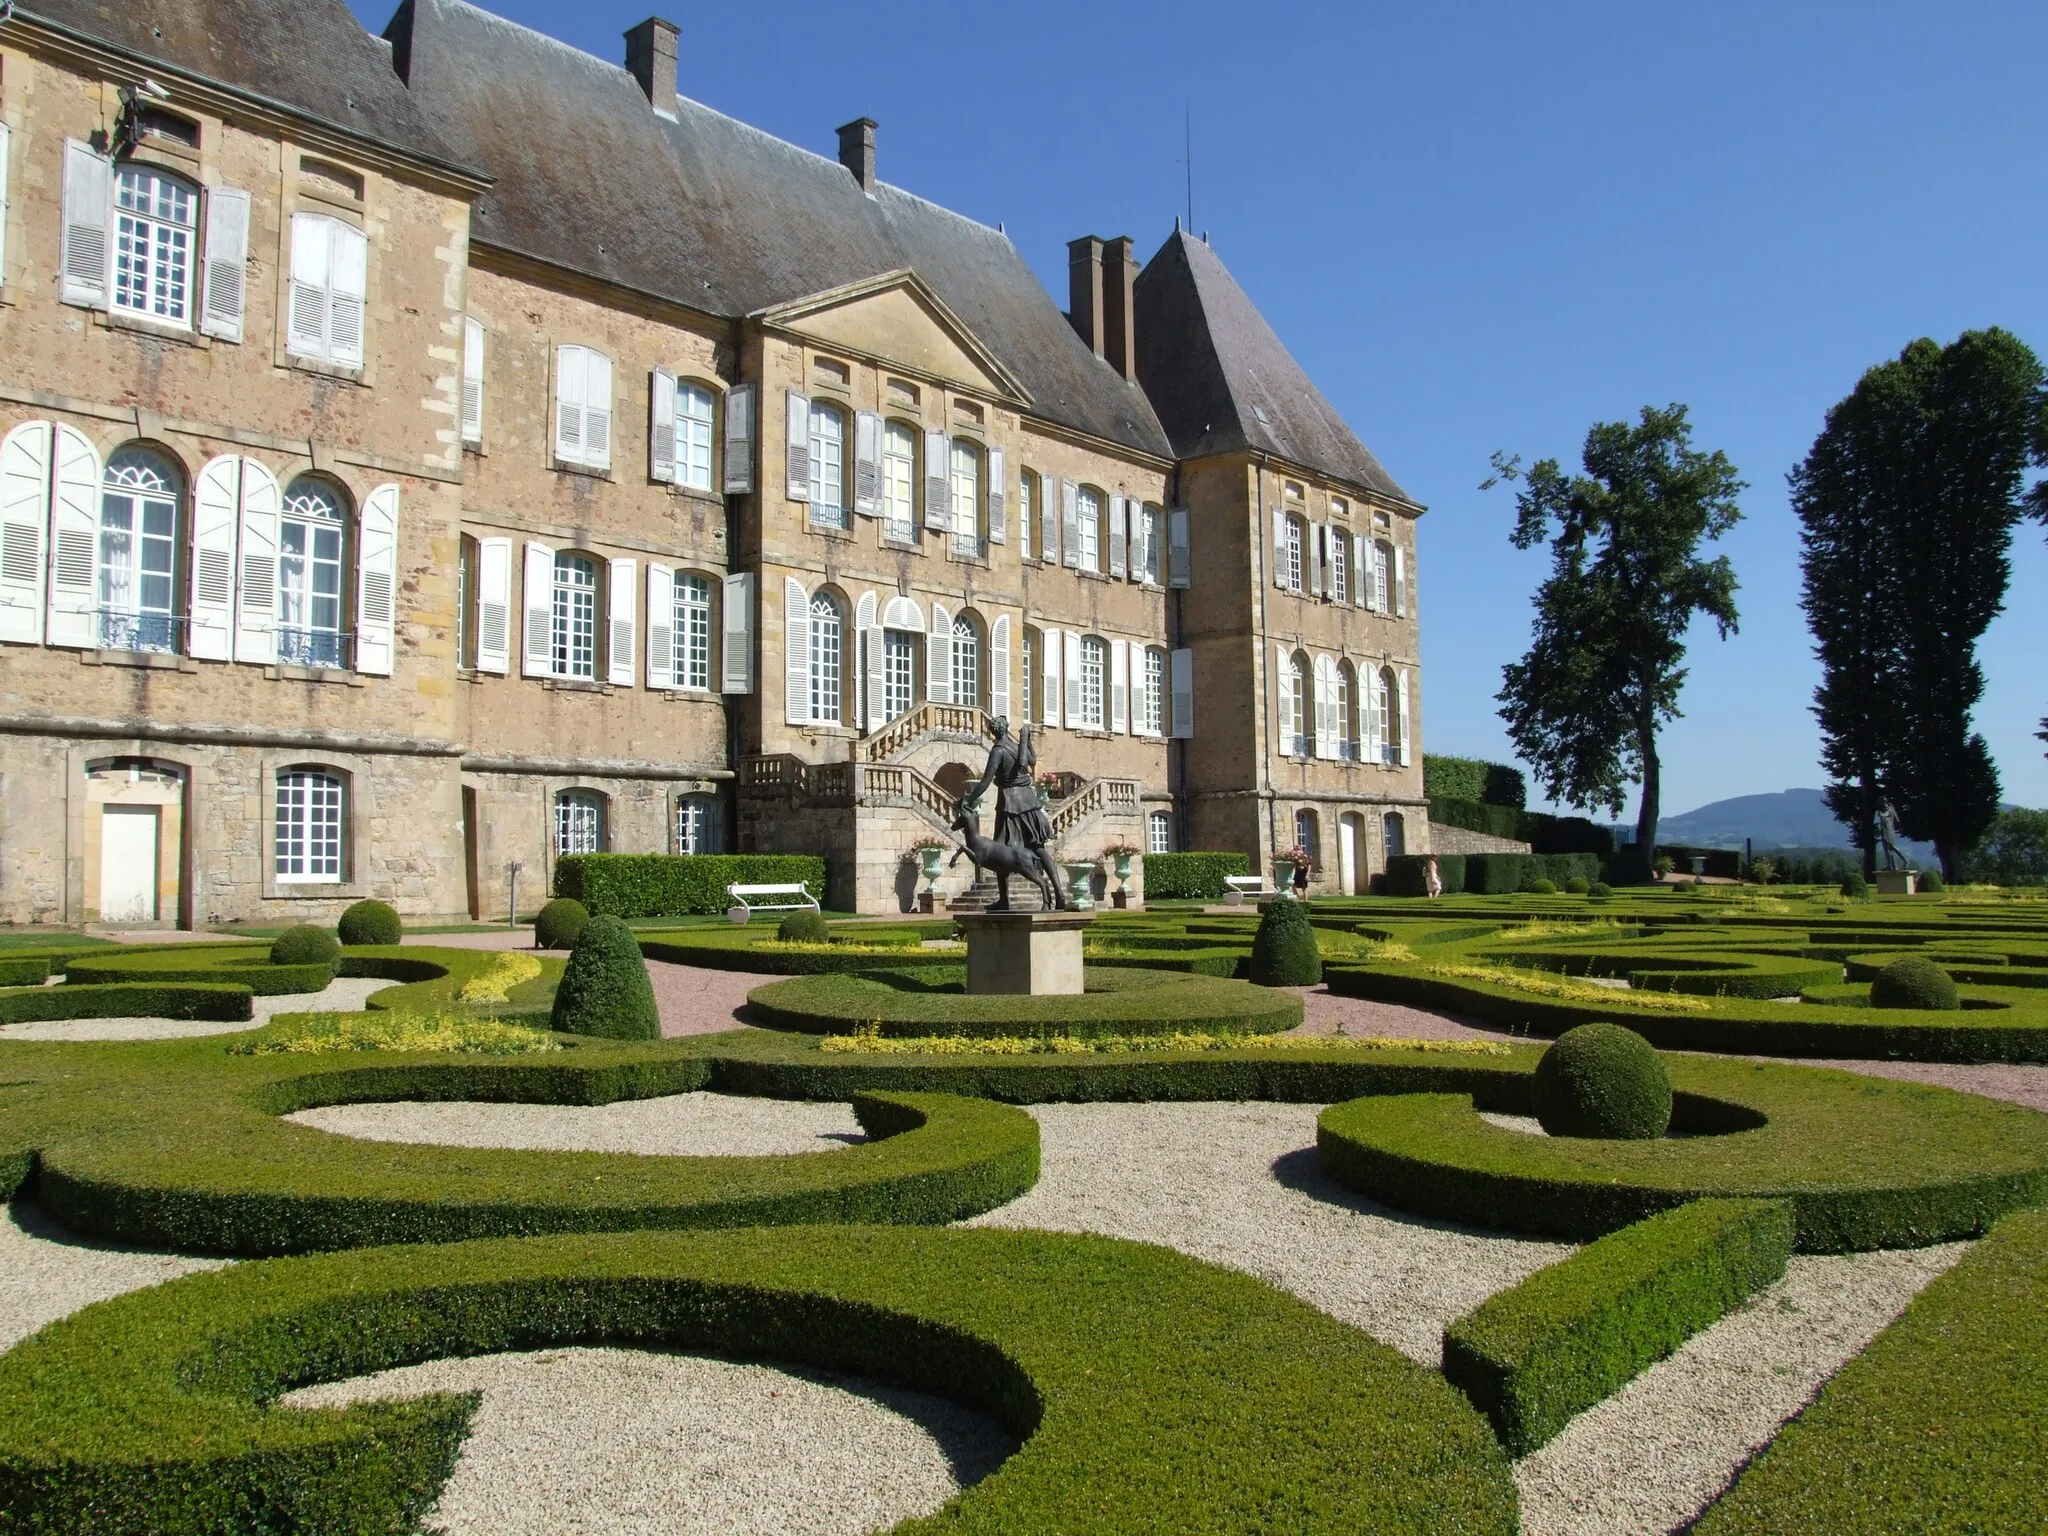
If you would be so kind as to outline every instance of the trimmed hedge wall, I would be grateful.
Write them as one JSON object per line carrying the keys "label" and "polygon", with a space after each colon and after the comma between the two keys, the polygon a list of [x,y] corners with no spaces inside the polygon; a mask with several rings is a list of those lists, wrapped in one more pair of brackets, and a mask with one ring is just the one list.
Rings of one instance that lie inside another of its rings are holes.
{"label": "trimmed hedge wall", "polygon": [[65,964],[66,985],[180,981],[207,982],[247,987],[254,995],[269,996],[319,993],[331,983],[337,971],[333,963],[271,964],[268,946],[184,944],[74,957]]}
{"label": "trimmed hedge wall", "polygon": [[1489,1416],[1509,1454],[1520,1458],[1548,1442],[1577,1414],[1603,1399],[1783,1274],[1793,1245],[1793,1212],[1783,1201],[1702,1200],[1624,1227],[1492,1298],[1444,1331],[1443,1374]]}
{"label": "trimmed hedge wall", "polygon": [[553,895],[579,900],[593,916],[608,915],[626,919],[723,913],[733,904],[727,889],[730,884],[803,884],[822,901],[826,887],[826,860],[816,855],[728,854],[673,855],[601,853],[565,856],[557,861]]}
{"label": "trimmed hedge wall", "polygon": [[0,987],[40,985],[51,975],[52,956],[36,952],[36,954],[11,956],[0,954]]}
{"label": "trimmed hedge wall", "polygon": [[[1385,889],[1387,895],[1410,897],[1427,896],[1427,866],[1432,855],[1403,855],[1392,856],[1386,863]],[[1443,895],[1459,894],[1467,888],[1467,855],[1435,854]]]}
{"label": "trimmed hedge wall", "polygon": [[1306,1536],[1395,1531],[1415,1536],[1515,1536],[1516,1497],[1508,1462],[1479,1416],[1434,1372],[1260,1281],[1156,1247],[1090,1236],[1023,1231],[808,1228],[767,1231],[524,1239],[362,1252],[238,1267],[179,1280],[86,1309],[0,1358],[0,1518],[23,1535],[186,1536],[227,1532],[349,1536],[414,1529],[453,1465],[476,1403],[456,1393],[307,1413],[269,1406],[282,1390],[437,1358],[598,1343],[787,1362],[870,1376],[943,1396],[988,1413],[1028,1446],[932,1517],[899,1527],[979,1536],[1056,1531],[1072,1536],[1241,1536],[1280,1529]]}
{"label": "trimmed hedge wall", "polygon": [[1431,799],[1444,798],[1521,810],[1526,804],[1526,781],[1522,771],[1512,766],[1456,756],[1425,753],[1423,761],[1424,793]]}
{"label": "trimmed hedge wall", "polygon": [[1177,899],[1220,900],[1226,893],[1225,876],[1249,874],[1249,858],[1243,853],[1191,851],[1187,852],[1146,855],[1144,861],[1144,888],[1147,901]]}
{"label": "trimmed hedge wall", "polygon": [[1538,879],[1549,879],[1558,887],[1576,876],[1591,881],[1600,877],[1601,862],[1598,856],[1588,853],[1548,854],[1484,853],[1466,855],[1465,891],[1485,895],[1511,894],[1524,889]]}
{"label": "trimmed hedge wall", "polygon": [[[895,941],[903,935],[892,925],[885,936],[878,926],[864,934],[860,928],[840,927],[831,949],[789,945],[779,939],[774,928],[750,925],[642,932],[636,935],[645,958],[716,969],[785,976],[845,973],[886,967],[893,970],[956,967],[964,963],[963,951],[925,950],[918,939],[909,938],[898,947]],[[874,938],[875,944],[862,945],[862,937]],[[949,919],[943,926],[948,934],[953,928]]]}
{"label": "trimmed hedge wall", "polygon": [[167,981],[88,985],[41,986],[0,993],[0,1024],[135,1017],[232,1022],[250,1020],[253,1016],[251,989],[240,984]]}

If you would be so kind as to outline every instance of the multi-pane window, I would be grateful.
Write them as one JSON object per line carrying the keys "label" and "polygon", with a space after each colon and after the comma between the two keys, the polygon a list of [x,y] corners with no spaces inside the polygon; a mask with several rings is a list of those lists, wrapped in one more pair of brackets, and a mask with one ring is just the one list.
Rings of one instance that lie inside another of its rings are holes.
{"label": "multi-pane window", "polygon": [[1330,584],[1333,600],[1340,603],[1350,602],[1349,553],[1350,536],[1346,531],[1333,525],[1329,531],[1329,544]]}
{"label": "multi-pane window", "polygon": [[588,557],[563,553],[555,556],[552,590],[551,640],[554,676],[564,678],[594,680],[596,670],[597,594],[598,583],[596,562]]}
{"label": "multi-pane window", "polygon": [[178,491],[174,470],[154,454],[124,448],[110,458],[103,479],[97,562],[98,596],[98,644],[105,649],[159,652],[176,651],[178,638],[174,604],[175,541]]}
{"label": "multi-pane window", "polygon": [[1152,855],[1172,852],[1171,821],[1170,812],[1154,811],[1147,815],[1147,852]]}
{"label": "multi-pane window", "polygon": [[883,537],[901,542],[911,542],[915,536],[916,435],[910,427],[891,420],[884,428],[881,467]]}
{"label": "multi-pane window", "polygon": [[1093,571],[1101,569],[1100,552],[1100,530],[1102,505],[1099,493],[1084,485],[1077,490],[1077,549],[1080,569]]}
{"label": "multi-pane window", "polygon": [[1162,650],[1148,647],[1144,652],[1142,685],[1140,697],[1140,729],[1146,734],[1163,735],[1165,723],[1166,653]]}
{"label": "multi-pane window", "polygon": [[187,183],[147,165],[129,164],[117,168],[114,190],[115,247],[111,309],[179,326],[190,326],[198,196]]}
{"label": "multi-pane window", "polygon": [[1299,593],[1304,586],[1304,549],[1306,526],[1302,519],[1290,515],[1285,520],[1283,567],[1286,587]]}
{"label": "multi-pane window", "polygon": [[282,663],[316,667],[347,667],[346,640],[341,628],[345,517],[337,491],[322,480],[303,479],[293,482],[285,494],[279,531],[278,658]]}
{"label": "multi-pane window", "polygon": [[1039,506],[1038,499],[1039,479],[1032,471],[1024,470],[1019,474],[1017,524],[1019,552],[1021,558],[1028,561],[1033,557],[1033,543],[1036,531]]}
{"label": "multi-pane window", "polygon": [[978,633],[971,621],[962,616],[953,620],[951,640],[951,699],[956,705],[979,706],[981,699],[981,659]]}
{"label": "multi-pane window", "polygon": [[276,775],[274,870],[277,881],[295,883],[340,883],[341,873],[343,786],[339,777],[309,769],[289,769]]}
{"label": "multi-pane window", "polygon": [[701,577],[679,572],[674,583],[675,678],[680,688],[708,690],[711,685],[712,600],[709,581]]}
{"label": "multi-pane window", "polygon": [[832,406],[814,402],[810,409],[809,438],[810,492],[810,515],[812,522],[844,529],[849,526],[849,511],[845,503],[845,417]]}
{"label": "multi-pane window", "polygon": [[1310,855],[1312,867],[1320,865],[1321,859],[1319,832],[1319,819],[1314,811],[1303,809],[1297,811],[1294,819],[1296,844]]}
{"label": "multi-pane window", "polygon": [[1158,507],[1147,505],[1138,510],[1135,547],[1137,562],[1136,574],[1145,580],[1157,584],[1160,576],[1162,512]]}
{"label": "multi-pane window", "polygon": [[711,392],[694,384],[678,383],[676,391],[676,469],[680,483],[686,487],[707,492],[712,490],[714,404]]}
{"label": "multi-pane window", "polygon": [[722,851],[722,823],[717,800],[710,796],[694,795],[678,800],[676,808],[676,851],[685,854],[706,854]]}
{"label": "multi-pane window", "polygon": [[913,705],[915,694],[915,637],[904,631],[891,629],[884,632],[884,651],[883,704],[885,719],[893,720],[908,712]]}
{"label": "multi-pane window", "polygon": [[555,850],[558,855],[591,854],[603,851],[603,800],[597,793],[581,790],[566,790],[557,794],[555,802]]}
{"label": "multi-pane window", "polygon": [[1400,857],[1405,853],[1405,821],[1401,814],[1389,811],[1383,818],[1383,848],[1385,860]]}
{"label": "multi-pane window", "polygon": [[842,721],[844,627],[839,609],[830,597],[820,594],[810,602],[809,673],[812,722],[839,725]]}
{"label": "multi-pane window", "polygon": [[1309,756],[1311,745],[1307,729],[1307,702],[1309,694],[1309,669],[1305,657],[1298,654],[1288,662],[1288,686],[1285,698],[1286,718],[1283,727],[1283,749],[1296,756]]}
{"label": "multi-pane window", "polygon": [[1040,636],[1038,630],[1027,628],[1023,632],[1022,664],[1021,718],[1028,723],[1037,721],[1041,712],[1039,706],[1039,675]]}
{"label": "multi-pane window", "polygon": [[1389,611],[1389,588],[1392,560],[1390,548],[1384,543],[1375,542],[1370,549],[1373,563],[1371,608],[1384,614]]}
{"label": "multi-pane window", "polygon": [[478,541],[470,535],[461,535],[458,547],[458,601],[456,611],[456,660],[458,669],[475,668],[476,623],[471,609],[478,591],[476,567],[480,552]]}
{"label": "multi-pane window", "polygon": [[1102,729],[1104,721],[1104,681],[1107,648],[1104,641],[1095,636],[1084,636],[1080,645],[1080,700],[1082,723],[1086,728]]}
{"label": "multi-pane window", "polygon": [[1392,765],[1398,762],[1399,723],[1395,717],[1395,690],[1391,674],[1383,669],[1375,674],[1374,712],[1378,728],[1379,760],[1385,764]]}
{"label": "multi-pane window", "polygon": [[953,549],[956,554],[977,558],[981,555],[981,454],[972,444],[955,439],[950,446],[950,499]]}

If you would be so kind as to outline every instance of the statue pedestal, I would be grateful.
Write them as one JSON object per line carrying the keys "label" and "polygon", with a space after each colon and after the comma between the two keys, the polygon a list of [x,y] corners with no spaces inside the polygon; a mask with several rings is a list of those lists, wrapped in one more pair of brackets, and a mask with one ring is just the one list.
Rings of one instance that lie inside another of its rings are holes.
{"label": "statue pedestal", "polygon": [[1917,875],[1915,871],[1901,870],[1879,870],[1875,872],[1875,888],[1879,894],[1894,895],[1914,895],[1917,890]]}
{"label": "statue pedestal", "polygon": [[1045,911],[960,913],[957,920],[967,942],[968,994],[973,995],[1073,995],[1083,993],[1083,935],[1095,914],[1091,912]]}

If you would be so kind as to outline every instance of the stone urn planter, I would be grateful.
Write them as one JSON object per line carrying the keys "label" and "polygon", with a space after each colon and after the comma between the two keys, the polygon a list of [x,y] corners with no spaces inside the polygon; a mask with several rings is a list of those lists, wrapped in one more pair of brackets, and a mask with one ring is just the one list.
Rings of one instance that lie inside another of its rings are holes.
{"label": "stone urn planter", "polygon": [[1091,910],[1095,907],[1092,895],[1092,879],[1097,867],[1093,862],[1073,862],[1062,866],[1067,871],[1070,897],[1076,907],[1083,910]]}

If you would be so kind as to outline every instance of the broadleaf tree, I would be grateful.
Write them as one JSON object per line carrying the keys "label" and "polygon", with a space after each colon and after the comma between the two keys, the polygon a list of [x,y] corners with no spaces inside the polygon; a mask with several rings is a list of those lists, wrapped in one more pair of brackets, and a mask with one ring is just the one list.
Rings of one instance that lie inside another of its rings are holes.
{"label": "broadleaf tree", "polygon": [[1646,872],[1659,821],[1661,782],[1658,734],[1679,713],[1688,631],[1697,616],[1711,619],[1724,639],[1737,628],[1736,579],[1727,557],[1703,558],[1702,547],[1728,533],[1741,518],[1738,498],[1745,485],[1723,452],[1694,449],[1686,406],[1643,407],[1637,422],[1596,423],[1584,438],[1581,473],[1568,476],[1554,458],[1523,469],[1519,458],[1496,454],[1487,488],[1500,481],[1520,481],[1513,544],[1522,550],[1549,543],[1553,568],[1536,595],[1532,645],[1521,661],[1505,666],[1500,710],[1520,757],[1531,765],[1551,798],[1582,809],[1621,813],[1629,784],[1641,785],[1635,839]]}

